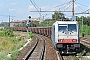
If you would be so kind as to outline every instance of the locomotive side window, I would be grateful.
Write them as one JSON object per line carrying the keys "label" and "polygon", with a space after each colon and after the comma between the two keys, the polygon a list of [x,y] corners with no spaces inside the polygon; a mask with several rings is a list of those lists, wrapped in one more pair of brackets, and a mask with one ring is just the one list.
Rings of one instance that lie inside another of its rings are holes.
{"label": "locomotive side window", "polygon": [[68,24],[68,31],[77,31],[76,24]]}

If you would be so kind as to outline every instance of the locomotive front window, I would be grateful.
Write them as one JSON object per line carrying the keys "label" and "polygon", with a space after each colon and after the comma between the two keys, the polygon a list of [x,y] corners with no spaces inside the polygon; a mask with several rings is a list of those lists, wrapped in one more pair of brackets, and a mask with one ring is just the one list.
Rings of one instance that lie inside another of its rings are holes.
{"label": "locomotive front window", "polygon": [[65,31],[67,29],[67,25],[58,25],[58,31]]}
{"label": "locomotive front window", "polygon": [[68,24],[68,31],[77,31],[76,24]]}

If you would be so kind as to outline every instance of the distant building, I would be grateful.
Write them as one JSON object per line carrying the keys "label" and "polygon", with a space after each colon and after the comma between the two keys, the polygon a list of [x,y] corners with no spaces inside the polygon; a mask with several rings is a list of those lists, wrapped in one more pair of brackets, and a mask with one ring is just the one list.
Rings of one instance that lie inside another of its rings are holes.
{"label": "distant building", "polygon": [[32,22],[39,22],[41,21],[37,18],[32,18]]}
{"label": "distant building", "polygon": [[[27,20],[12,20],[10,23],[10,27],[25,27],[27,22]],[[31,21],[34,22],[42,22],[37,18],[32,18]]]}
{"label": "distant building", "polygon": [[26,24],[26,20],[12,20],[10,23],[10,27],[16,27],[17,26],[18,27],[22,25],[24,25],[22,27]]}

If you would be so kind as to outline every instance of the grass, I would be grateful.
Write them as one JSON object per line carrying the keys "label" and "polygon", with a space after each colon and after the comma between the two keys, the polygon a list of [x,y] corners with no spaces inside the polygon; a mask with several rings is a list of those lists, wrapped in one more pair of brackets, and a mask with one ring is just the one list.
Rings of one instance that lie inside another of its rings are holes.
{"label": "grass", "polygon": [[16,47],[15,46],[17,47],[23,45],[24,41],[25,43],[24,39],[23,39],[19,41],[19,38],[12,37],[8,37],[4,36],[6,37],[0,37],[0,52],[2,50],[6,50],[10,51],[12,47]]}
{"label": "grass", "polygon": [[[15,60],[17,57],[19,53],[20,55],[20,51],[18,51],[19,48],[23,46],[24,43],[25,45],[25,41],[26,42],[24,38],[20,36],[19,37],[17,36],[11,36],[13,37],[7,36],[0,36],[0,60]],[[11,53],[12,54],[12,58],[7,57],[8,53]],[[2,32],[1,30],[0,32]]]}

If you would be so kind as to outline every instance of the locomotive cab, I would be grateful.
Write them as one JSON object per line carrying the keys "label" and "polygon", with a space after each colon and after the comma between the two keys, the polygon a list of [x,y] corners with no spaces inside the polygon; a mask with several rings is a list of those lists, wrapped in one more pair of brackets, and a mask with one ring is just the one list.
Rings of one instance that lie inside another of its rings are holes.
{"label": "locomotive cab", "polygon": [[79,52],[80,48],[80,42],[79,35],[79,31],[78,22],[76,21],[57,21],[53,24],[52,29],[52,40],[54,44],[55,48],[56,49],[62,53],[60,54],[70,54]]}

